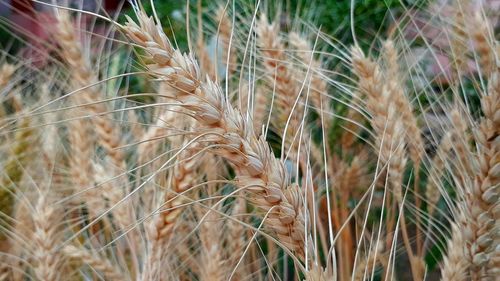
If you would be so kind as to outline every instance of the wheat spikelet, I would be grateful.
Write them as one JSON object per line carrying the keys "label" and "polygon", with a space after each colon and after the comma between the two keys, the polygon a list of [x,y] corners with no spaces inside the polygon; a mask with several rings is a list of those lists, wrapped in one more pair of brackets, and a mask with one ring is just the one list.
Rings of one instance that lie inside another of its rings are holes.
{"label": "wheat spikelet", "polygon": [[322,281],[333,280],[333,273],[326,269],[324,269],[320,266],[316,264],[314,264],[310,270],[305,274],[305,277],[304,281]]}
{"label": "wheat spikelet", "polygon": [[[456,221],[459,225],[453,227],[452,238],[449,244],[449,252],[443,266],[442,273],[444,280],[461,280],[463,274],[469,273],[473,280],[489,280],[488,271],[489,264],[495,254],[496,247],[494,243],[497,238],[493,230],[495,226],[495,217],[494,210],[498,207],[499,187],[498,164],[500,160],[498,147],[499,123],[498,112],[500,112],[498,72],[495,72],[491,77],[488,89],[488,94],[483,97],[481,103],[484,116],[475,133],[478,149],[477,160],[479,169],[477,173],[468,172],[469,175],[475,175],[472,181],[466,181],[469,185],[465,187],[464,194],[465,200],[460,204],[459,215]],[[455,129],[465,127],[456,121]],[[458,120],[458,112],[451,116]],[[455,270],[460,273],[460,276],[453,275]],[[459,148],[457,153],[467,148]],[[463,161],[468,160],[464,156]]]}
{"label": "wheat spikelet", "polygon": [[248,115],[252,117],[254,130],[256,135],[259,136],[262,134],[262,129],[263,125],[267,122],[268,112],[267,106],[269,102],[269,97],[265,94],[265,90],[263,88],[260,84],[256,85],[254,84],[255,89],[253,89],[253,98],[252,95],[252,87],[248,81],[244,80],[239,82],[239,103],[237,107],[243,115]]}
{"label": "wheat spikelet", "polygon": [[194,113],[194,117],[198,122],[200,129],[210,130],[211,134],[207,136],[207,140],[220,146],[214,152],[226,159],[235,166],[238,176],[235,183],[252,195],[254,204],[269,214],[265,224],[276,232],[279,239],[287,248],[292,250],[302,257],[304,252],[304,226],[305,219],[300,190],[297,185],[290,185],[283,163],[278,160],[272,155],[266,142],[262,139],[257,139],[253,131],[252,124],[247,122],[226,100],[219,87],[209,80],[202,82],[197,65],[193,58],[173,49],[170,43],[162,31],[156,25],[153,20],[139,13],[139,26],[129,18],[125,28],[127,35],[135,42],[146,49],[150,57],[154,59],[153,63],[148,65],[150,73],[167,81],[178,90],[174,97],[181,102],[184,108]]}
{"label": "wheat spikelet", "polygon": [[493,231],[495,226],[495,217],[493,211],[499,203],[500,173],[500,144],[499,140],[500,130],[500,91],[499,72],[496,71],[489,82],[488,95],[482,98],[482,108],[485,115],[484,119],[480,123],[475,135],[479,148],[477,159],[479,166],[479,173],[476,174],[471,190],[467,190],[466,197],[466,222],[467,229],[465,237],[466,241],[466,250],[473,274],[473,278],[483,278],[483,268],[487,267],[491,254],[495,249],[494,241],[498,241],[498,235]]}
{"label": "wheat spikelet", "polygon": [[469,140],[466,133],[468,129],[468,126],[462,115],[458,109],[453,109],[450,116],[453,127],[452,135],[453,149],[455,153],[459,160],[461,171],[463,168],[463,173],[462,180],[467,181],[465,180],[473,174],[473,164],[471,164],[471,152],[468,146],[468,142]]}
{"label": "wheat spikelet", "polygon": [[365,255],[361,256],[361,261],[357,264],[353,272],[352,280],[357,281],[370,280],[368,277],[370,276],[372,271],[377,264],[381,264],[383,259],[382,255],[384,251],[383,247],[383,243],[380,242],[370,246],[373,248],[375,246],[376,249],[372,249]]}

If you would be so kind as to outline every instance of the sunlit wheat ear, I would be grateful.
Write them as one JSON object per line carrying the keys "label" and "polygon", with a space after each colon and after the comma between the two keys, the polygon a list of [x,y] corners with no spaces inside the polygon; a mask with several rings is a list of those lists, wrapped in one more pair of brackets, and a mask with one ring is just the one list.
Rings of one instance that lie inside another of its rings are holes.
{"label": "sunlit wheat ear", "polygon": [[68,258],[74,259],[77,262],[90,267],[91,269],[96,271],[100,274],[106,279],[104,280],[117,281],[128,280],[131,278],[127,278],[123,275],[122,271],[105,258],[99,256],[98,254],[90,252],[90,251],[84,248],[79,248],[75,246],[71,245],[66,245],[62,250],[63,254]]}
{"label": "sunlit wheat ear", "polygon": [[471,273],[474,278],[480,278],[481,275],[488,274],[489,263],[492,255],[496,249],[495,241],[498,241],[498,234],[494,232],[496,219],[495,210],[499,205],[500,172],[500,84],[499,72],[497,69],[490,78],[487,95],[483,96],[481,105],[485,116],[481,121],[475,135],[478,146],[477,160],[479,164],[479,172],[475,177],[473,184],[466,194],[466,207],[465,205],[468,231],[466,231],[465,240],[471,244],[466,243],[468,258],[471,265]]}
{"label": "sunlit wheat ear", "polygon": [[300,257],[304,258],[305,221],[307,217],[303,208],[302,193],[298,185],[290,185],[288,176],[284,168],[284,164],[273,156],[265,140],[257,138],[254,133],[252,124],[247,122],[226,100],[220,88],[210,80],[202,80],[195,60],[191,56],[181,54],[178,50],[174,50],[162,30],[157,27],[153,20],[142,13],[138,13],[139,25],[129,18],[124,30],[131,40],[144,48],[152,62],[147,66],[151,74],[170,83],[178,91],[172,94],[174,98],[182,102],[182,106],[193,114],[198,123],[198,129],[211,133],[205,139],[219,148],[211,151],[224,158],[233,165],[237,173],[236,184],[247,192],[253,203],[267,214],[265,224],[275,232],[280,242],[287,248],[293,251]]}
{"label": "sunlit wheat ear", "polygon": [[488,272],[489,276],[498,276],[500,273],[500,233],[498,230],[500,226],[500,205],[498,200],[500,193],[499,189],[500,181],[500,138],[500,71],[497,65],[497,68],[490,78],[488,90],[488,95],[482,98],[482,109],[485,117],[480,124],[477,140],[480,145],[479,155],[480,171],[481,175],[478,180],[478,184],[483,192],[482,199],[487,202],[492,204],[490,212],[495,224],[492,231],[493,247],[491,257],[488,266]]}
{"label": "sunlit wheat ear", "polygon": [[[474,133],[478,148],[477,156],[468,158],[478,163],[478,172],[468,172],[471,178],[466,178],[464,184],[464,202],[459,203],[458,216],[455,220],[458,226],[452,228],[452,238],[449,244],[448,255],[445,260],[442,272],[444,277],[453,276],[451,270],[461,266],[465,266],[465,273],[471,276],[472,280],[482,280],[490,274],[494,264],[492,257],[496,255],[495,241],[498,241],[498,237],[494,230],[496,223],[496,216],[495,211],[498,207],[499,189],[499,158],[500,152],[498,139],[500,127],[499,123],[500,101],[499,94],[500,84],[498,80],[498,72],[494,72],[490,79],[487,93],[482,98],[482,108],[484,115]],[[457,256],[463,252],[463,261],[459,262]],[[468,168],[472,170],[476,166]],[[455,115],[455,119],[460,118]]]}

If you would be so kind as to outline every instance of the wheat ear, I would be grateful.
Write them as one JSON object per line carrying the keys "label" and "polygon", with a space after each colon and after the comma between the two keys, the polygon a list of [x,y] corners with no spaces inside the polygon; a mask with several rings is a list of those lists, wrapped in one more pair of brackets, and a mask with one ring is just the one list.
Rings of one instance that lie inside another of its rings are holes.
{"label": "wheat ear", "polygon": [[492,30],[491,26],[487,19],[482,16],[480,12],[476,12],[472,18],[470,23],[471,31],[471,35],[474,42],[476,51],[479,56],[479,61],[481,68],[482,74],[487,77],[489,77],[495,69],[496,64],[495,51],[494,47],[496,42],[491,38]]}
{"label": "wheat ear", "polygon": [[227,241],[228,247],[227,253],[229,258],[229,267],[234,269],[234,274],[233,276],[234,280],[241,280],[246,274],[246,268],[244,264],[240,264],[235,270],[234,268],[239,262],[242,257],[246,244],[245,228],[240,222],[244,222],[244,216],[246,213],[246,202],[243,197],[237,197],[234,202],[234,206],[231,213],[232,217],[237,221],[230,221],[228,224],[228,233],[229,233]]}
{"label": "wheat ear", "polygon": [[63,264],[63,260],[58,248],[60,237],[58,226],[61,221],[60,218],[60,211],[54,208],[56,206],[49,202],[48,194],[42,193],[40,196],[35,208],[35,212],[33,214],[33,219],[35,230],[33,237],[33,244],[35,260],[34,272],[37,278],[42,281],[50,281],[61,280],[60,272]]}
{"label": "wheat ear", "polygon": [[367,98],[366,106],[371,115],[371,123],[376,135],[377,148],[380,148],[380,157],[384,162],[389,164],[388,171],[390,182],[393,186],[394,190],[394,194],[398,202],[402,202],[402,191],[401,187],[402,183],[403,170],[405,166],[406,160],[404,152],[404,126],[399,115],[394,101],[392,92],[387,89],[382,81],[383,77],[380,68],[376,63],[365,57],[362,51],[359,47],[352,48],[352,61],[354,73],[359,77],[358,85],[363,94],[366,94]]}
{"label": "wheat ear", "polygon": [[[310,75],[310,84],[308,85],[311,92],[309,97],[312,104],[318,112],[329,108],[329,103],[323,102],[324,98],[328,94],[327,92],[328,84],[324,77],[324,73],[322,73],[321,63],[318,59],[314,58],[314,52],[311,47],[308,40],[299,34],[292,31],[289,35],[289,44],[293,46],[297,51],[297,56],[304,67],[309,68]],[[325,122],[325,126],[329,126],[329,122]],[[328,133],[328,127],[324,130]]]}
{"label": "wheat ear", "polygon": [[64,254],[68,257],[79,261],[93,269],[101,273],[106,280],[115,281],[120,281],[127,280],[119,268],[117,268],[106,259],[99,256],[83,248],[81,248],[71,245],[67,245],[62,250]]}
{"label": "wheat ear", "polygon": [[141,165],[154,158],[155,154],[160,146],[162,139],[166,137],[170,130],[166,126],[172,124],[176,115],[171,111],[166,111],[158,117],[155,125],[150,126],[139,142],[138,149],[137,147],[138,163]]}
{"label": "wheat ear", "polygon": [[[286,152],[290,151],[289,159],[294,162],[297,158],[297,150],[299,142],[294,140],[300,128],[304,108],[300,92],[300,85],[294,77],[294,73],[287,58],[285,51],[279,32],[279,26],[277,22],[269,23],[265,14],[261,16],[256,28],[259,46],[263,55],[263,63],[266,70],[267,84],[268,88],[273,90],[276,95],[274,108],[278,111],[276,117],[272,119],[273,124],[282,138],[285,138],[285,146],[281,148]],[[288,123],[288,128],[282,126]],[[297,98],[300,101],[296,104]]]}
{"label": "wheat ear", "polygon": [[[497,70],[492,76],[489,82],[487,95],[483,96],[481,104],[484,116],[475,132],[476,141],[478,145],[477,161],[479,169],[476,174],[469,171],[468,175],[475,175],[472,181],[466,180],[464,194],[465,200],[459,206],[459,215],[456,221],[459,227],[454,227],[451,240],[453,245],[449,245],[449,252],[442,270],[444,276],[455,276],[444,271],[459,268],[469,273],[472,280],[484,280],[489,278],[488,274],[490,273],[489,263],[495,257],[497,249],[495,243],[499,238],[494,230],[496,223],[496,211],[499,205],[500,153],[499,145],[500,121],[500,83]],[[459,265],[457,259],[453,255],[460,255],[463,260]],[[453,251],[459,251],[464,254],[457,254]],[[450,247],[456,248],[460,250],[450,250]]]}
{"label": "wheat ear", "polygon": [[219,6],[216,11],[215,15],[218,25],[218,31],[217,35],[221,45],[222,53],[221,59],[222,59],[224,64],[230,63],[226,66],[227,71],[231,74],[236,70],[236,60],[237,56],[233,53],[235,52],[234,43],[231,38],[232,34],[233,24],[231,19],[226,11],[223,6]]}
{"label": "wheat ear", "polygon": [[444,258],[441,267],[441,281],[460,281],[465,280],[466,274],[467,263],[464,257],[465,254],[463,246],[465,241],[462,232],[457,224],[452,224],[452,236],[448,242],[447,245],[448,250],[447,254]]}
{"label": "wheat ear", "polygon": [[159,211],[147,225],[147,234],[149,246],[149,251],[147,257],[145,268],[142,279],[144,281],[161,277],[162,264],[165,260],[167,252],[167,246],[173,236],[176,223],[182,212],[182,206],[185,202],[183,193],[195,184],[196,176],[195,170],[199,165],[200,157],[195,157],[197,152],[197,148],[188,148],[180,154],[178,158],[178,163],[174,168],[172,180],[169,187],[165,192],[161,207]]}
{"label": "wheat ear", "polygon": [[129,18],[124,30],[131,40],[145,49],[151,61],[147,66],[151,74],[170,83],[177,90],[174,94],[174,98],[181,102],[182,106],[187,110],[193,113],[193,117],[198,121],[199,129],[206,132],[206,140],[218,146],[212,151],[226,159],[235,167],[237,174],[236,184],[250,194],[254,204],[267,213],[266,225],[275,231],[280,241],[289,249],[295,252],[300,257],[304,256],[305,219],[301,189],[296,185],[291,185],[283,163],[274,157],[264,139],[257,139],[254,133],[252,124],[247,122],[245,118],[231,106],[218,86],[209,80],[202,81],[197,63],[191,56],[185,55],[174,49],[159,25],[155,24],[154,20],[139,12],[139,25]]}
{"label": "wheat ear", "polygon": [[447,156],[452,147],[451,138],[452,133],[448,132],[443,136],[430,165],[431,169],[429,173],[428,179],[425,190],[425,198],[427,203],[429,216],[433,215],[438,201],[441,196],[439,187],[441,182],[441,177],[445,171],[445,167]]}
{"label": "wheat ear", "polygon": [[35,136],[36,130],[30,128],[32,124],[30,117],[25,117],[20,120],[18,126],[18,130],[15,135],[14,140],[15,141],[11,148],[7,161],[2,168],[5,174],[0,177],[0,212],[7,215],[11,215],[12,207],[14,203],[12,192],[16,192],[16,188],[23,176],[24,172],[24,165],[28,164],[30,159],[33,155],[36,141]]}
{"label": "wheat ear", "polygon": [[416,118],[413,112],[413,108],[408,98],[405,94],[403,88],[401,73],[398,62],[398,54],[394,45],[393,41],[389,40],[384,43],[383,49],[387,62],[387,76],[389,80],[388,87],[394,102],[401,115],[401,118],[407,134],[406,141],[409,147],[410,157],[416,167],[420,164],[423,152],[423,142],[420,129],[417,124]]}
{"label": "wheat ear", "polygon": [[208,214],[203,218],[205,218],[200,227],[200,238],[202,247],[200,261],[201,266],[200,271],[200,280],[207,281],[218,281],[225,280],[227,272],[227,266],[223,256],[222,237],[220,229],[222,229],[222,225],[220,216],[218,216],[216,211],[221,208],[215,208],[215,210],[208,210]]}
{"label": "wheat ear", "polygon": [[96,117],[90,119],[96,126],[96,131],[99,137],[98,139],[100,144],[104,149],[112,161],[116,168],[123,170],[125,166],[123,153],[120,149],[121,144],[120,137],[120,131],[107,119],[100,114],[105,114],[108,110],[106,104],[100,103],[101,93],[95,86],[89,87],[87,86],[96,84],[98,80],[91,67],[88,59],[84,55],[81,48],[81,42],[76,38],[73,24],[68,13],[60,9],[57,13],[57,28],[55,34],[61,47],[61,52],[69,67],[72,68],[71,75],[71,79],[73,90],[79,90],[78,93],[73,95],[76,102],[82,104],[89,103],[85,108]]}
{"label": "wheat ear", "polygon": [[466,222],[467,229],[465,237],[466,241],[466,252],[470,263],[473,278],[482,278],[481,275],[486,273],[481,270],[487,268],[492,252],[495,251],[496,246],[494,242],[498,240],[498,235],[495,231],[495,216],[494,211],[498,208],[499,202],[500,190],[500,80],[498,69],[492,76],[489,82],[488,91],[488,95],[483,97],[481,103],[484,116],[475,134],[478,147],[477,161],[479,164],[479,170],[475,177],[473,186],[471,190],[467,190],[466,197]]}

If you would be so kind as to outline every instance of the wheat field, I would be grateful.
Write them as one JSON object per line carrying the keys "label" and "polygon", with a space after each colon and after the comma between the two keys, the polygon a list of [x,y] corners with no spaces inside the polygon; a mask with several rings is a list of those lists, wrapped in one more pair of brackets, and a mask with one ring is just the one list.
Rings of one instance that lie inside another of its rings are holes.
{"label": "wheat field", "polygon": [[[387,6],[383,27],[361,34],[358,18],[371,16],[356,12],[362,1],[345,1],[351,7],[335,33],[320,26],[314,5],[290,11],[290,1],[182,1],[184,7],[164,20],[159,1],[134,0],[122,3],[112,14],[97,2],[92,8],[84,6],[94,1],[20,1],[37,7],[24,14],[38,28],[26,27],[11,17],[0,17],[0,26],[9,36],[0,45],[0,280],[144,280],[305,280],[309,281],[420,280],[462,281],[500,280],[500,3],[494,0],[400,1],[398,10]],[[2,6],[16,2],[0,0]]]}

